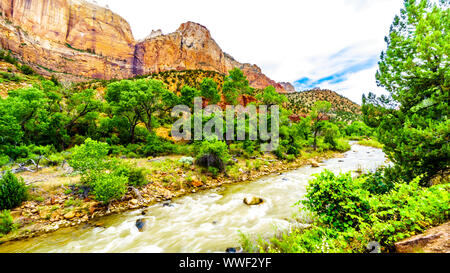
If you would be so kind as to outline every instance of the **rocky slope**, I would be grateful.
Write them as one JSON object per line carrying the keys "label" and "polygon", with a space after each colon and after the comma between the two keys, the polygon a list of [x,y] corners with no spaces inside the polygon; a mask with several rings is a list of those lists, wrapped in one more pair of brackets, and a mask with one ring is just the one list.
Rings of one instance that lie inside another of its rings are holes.
{"label": "rocky slope", "polygon": [[269,85],[274,85],[279,92],[286,92],[285,87],[273,81],[262,73],[260,68],[255,65],[239,63],[230,56],[222,51],[204,26],[191,22],[184,23],[175,32],[165,35],[160,31],[155,31],[142,41],[135,41],[129,24],[121,17],[108,9],[80,0],[0,0],[0,47],[8,50],[44,75],[55,74],[59,77],[73,81],[82,81],[89,78],[108,79],[116,78],[120,79],[169,70],[208,70],[225,74],[234,67],[240,67],[249,79],[251,85],[256,88],[264,88]]}
{"label": "rocky slope", "polygon": [[362,115],[361,107],[357,104],[333,91],[329,90],[314,89],[307,91],[291,93],[286,94],[288,101],[288,109],[292,109],[294,113],[301,116],[307,115],[316,101],[329,101],[332,105],[332,112],[336,115],[342,120],[347,121],[358,119]]}

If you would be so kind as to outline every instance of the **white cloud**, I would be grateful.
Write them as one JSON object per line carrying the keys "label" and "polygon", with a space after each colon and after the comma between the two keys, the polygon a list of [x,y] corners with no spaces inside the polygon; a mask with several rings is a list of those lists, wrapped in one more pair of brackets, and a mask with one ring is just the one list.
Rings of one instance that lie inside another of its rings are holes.
{"label": "white cloud", "polygon": [[[175,31],[182,22],[193,21],[205,25],[210,30],[213,37],[223,50],[242,62],[254,63],[260,66],[265,74],[277,81],[288,81],[293,82],[301,78],[306,77],[317,80],[345,70],[352,61],[365,60],[378,57],[385,47],[384,38],[388,33],[390,25],[402,6],[403,0],[277,0],[229,0],[225,1],[195,0],[188,1],[183,0],[147,1],[141,0],[96,0],[101,5],[108,4],[111,9],[125,18],[130,24],[136,39],[144,38],[154,29],[162,29],[165,34]],[[363,92],[374,87],[375,82],[373,77],[369,82],[354,80],[347,85],[355,89],[351,92]],[[329,58],[343,49],[350,49],[344,56]],[[349,93],[343,81],[341,93]]]}

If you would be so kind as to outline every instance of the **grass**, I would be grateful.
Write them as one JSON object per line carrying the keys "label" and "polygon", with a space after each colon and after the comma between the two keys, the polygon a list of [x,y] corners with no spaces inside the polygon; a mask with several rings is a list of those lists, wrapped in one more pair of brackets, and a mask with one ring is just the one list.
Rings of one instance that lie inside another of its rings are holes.
{"label": "grass", "polygon": [[385,146],[379,142],[378,141],[373,139],[368,139],[370,140],[361,140],[357,143],[360,145],[367,146],[375,148],[381,149]]}

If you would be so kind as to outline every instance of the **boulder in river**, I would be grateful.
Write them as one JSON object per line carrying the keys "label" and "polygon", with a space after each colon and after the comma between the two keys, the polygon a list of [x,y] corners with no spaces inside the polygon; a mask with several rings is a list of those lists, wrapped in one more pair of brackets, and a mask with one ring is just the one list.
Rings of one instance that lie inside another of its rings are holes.
{"label": "boulder in river", "polygon": [[137,223],[135,224],[139,231],[142,232],[144,229],[146,220],[144,219],[139,219],[135,222]]}
{"label": "boulder in river", "polygon": [[257,197],[245,197],[243,201],[246,205],[250,206],[259,205],[263,203],[265,201],[261,198]]}
{"label": "boulder in river", "polygon": [[320,167],[319,163],[314,160],[311,160],[310,163],[311,167],[316,168]]}

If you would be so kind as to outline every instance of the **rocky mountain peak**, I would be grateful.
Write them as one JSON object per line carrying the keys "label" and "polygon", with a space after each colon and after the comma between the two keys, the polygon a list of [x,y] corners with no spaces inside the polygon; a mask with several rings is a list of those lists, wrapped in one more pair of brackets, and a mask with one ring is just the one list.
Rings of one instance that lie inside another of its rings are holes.
{"label": "rocky mountain peak", "polygon": [[164,35],[161,30],[153,30],[145,40],[135,41],[130,26],[127,21],[109,9],[84,0],[0,0],[0,47],[11,52],[43,75],[57,75],[57,77],[73,81],[85,81],[91,78],[110,79],[115,78],[119,79],[171,70],[206,70],[227,74],[229,70],[238,67],[246,74],[252,87],[263,88],[273,84],[279,92],[285,92],[284,87],[267,77],[257,65],[240,63],[224,52],[211,36],[210,32],[205,26],[191,21],[181,24],[179,28],[172,33]]}

